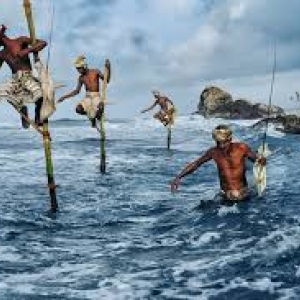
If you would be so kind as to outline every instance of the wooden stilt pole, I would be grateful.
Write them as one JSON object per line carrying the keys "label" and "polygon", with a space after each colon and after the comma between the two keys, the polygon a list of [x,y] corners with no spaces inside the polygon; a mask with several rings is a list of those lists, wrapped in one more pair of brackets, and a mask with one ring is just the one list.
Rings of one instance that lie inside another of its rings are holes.
{"label": "wooden stilt pole", "polygon": [[170,109],[168,113],[169,122],[167,126],[168,133],[167,138],[167,149],[170,150],[171,148],[172,129],[173,124],[174,126],[175,118],[176,109],[173,105],[173,108]]}
{"label": "wooden stilt pole", "polygon": [[168,129],[167,144],[167,149],[170,150],[171,146],[171,140],[172,132],[171,127],[172,126],[168,125]]}
{"label": "wooden stilt pole", "polygon": [[[48,184],[50,199],[50,206],[51,212],[56,212],[58,209],[58,205],[56,195],[56,187],[54,177],[54,172],[52,160],[51,149],[51,139],[48,124],[48,120],[43,122],[43,141],[44,149],[46,164],[46,170],[47,174]],[[32,13],[31,5],[30,0],[23,0],[24,9],[29,30],[31,39],[31,44],[36,44],[36,37],[35,30]]]}
{"label": "wooden stilt pole", "polygon": [[100,147],[100,171],[102,174],[106,173],[106,141],[105,122],[105,110],[106,98],[106,94],[108,79],[108,73],[109,71],[105,65],[104,73],[104,77],[102,85],[101,98],[101,103],[103,107],[103,112],[101,116],[100,123],[100,137],[101,135],[100,142],[101,142]]}

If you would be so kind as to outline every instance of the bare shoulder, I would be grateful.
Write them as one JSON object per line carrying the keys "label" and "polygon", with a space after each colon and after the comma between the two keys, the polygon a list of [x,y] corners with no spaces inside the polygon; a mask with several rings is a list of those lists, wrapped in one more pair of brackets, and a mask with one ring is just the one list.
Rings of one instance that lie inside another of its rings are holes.
{"label": "bare shoulder", "polygon": [[218,149],[217,147],[212,147],[206,151],[205,154],[207,156],[211,156],[211,157],[215,155],[217,153]]}
{"label": "bare shoulder", "polygon": [[94,74],[101,75],[102,75],[102,72],[98,69],[90,69],[89,72]]}
{"label": "bare shoulder", "polygon": [[240,142],[236,142],[232,143],[236,149],[238,149],[244,152],[246,152],[250,149],[248,145],[246,143]]}
{"label": "bare shoulder", "polygon": [[31,40],[29,37],[25,36],[21,36],[17,38],[16,41],[19,41],[17,42],[24,44],[22,43],[26,44],[30,44]]}

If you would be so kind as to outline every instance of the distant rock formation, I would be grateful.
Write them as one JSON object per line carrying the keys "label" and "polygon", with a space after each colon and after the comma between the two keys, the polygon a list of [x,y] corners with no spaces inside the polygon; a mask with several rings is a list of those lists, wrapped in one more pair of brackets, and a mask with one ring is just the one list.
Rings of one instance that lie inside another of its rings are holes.
{"label": "distant rock formation", "polygon": [[296,134],[300,134],[300,117],[296,115],[283,115],[275,117],[267,118],[261,120],[252,126],[255,127],[260,126],[266,124],[267,120],[269,120],[269,123],[272,123],[276,125],[280,125],[283,127],[276,127],[276,130],[286,133]]}
{"label": "distant rock formation", "polygon": [[[218,87],[215,86],[205,87],[200,96],[200,101],[198,105],[198,111],[196,112],[208,118],[211,117],[215,117],[229,119],[251,119],[264,118],[268,116],[268,106],[261,103],[253,104],[249,101],[245,99],[241,99],[233,100],[232,96],[227,92]],[[284,110],[277,106],[270,106],[270,115],[273,117],[284,115]]]}

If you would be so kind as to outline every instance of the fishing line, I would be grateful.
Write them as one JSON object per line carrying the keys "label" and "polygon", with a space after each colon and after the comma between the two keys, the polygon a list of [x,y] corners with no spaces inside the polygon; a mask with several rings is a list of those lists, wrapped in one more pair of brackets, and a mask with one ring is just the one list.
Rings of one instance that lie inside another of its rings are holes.
{"label": "fishing line", "polygon": [[54,26],[55,8],[54,2],[52,0],[52,6],[50,22],[50,28],[48,40],[48,50],[47,52],[46,67],[48,71],[51,56],[52,44],[53,36]]}

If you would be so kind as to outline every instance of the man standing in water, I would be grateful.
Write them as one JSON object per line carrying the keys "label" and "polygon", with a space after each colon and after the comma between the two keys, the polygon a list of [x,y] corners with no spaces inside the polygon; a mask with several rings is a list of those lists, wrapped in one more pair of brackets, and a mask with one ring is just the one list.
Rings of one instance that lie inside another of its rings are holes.
{"label": "man standing in water", "polygon": [[[35,121],[37,125],[42,126],[42,121],[40,118],[40,112],[43,102],[42,91],[40,82],[32,74],[32,68],[29,56],[29,54],[33,53],[37,61],[37,54],[46,47],[47,43],[42,40],[38,40],[34,46],[30,46],[32,40],[28,37],[22,36],[14,39],[8,38],[5,33],[6,28],[3,24],[0,29],[0,44],[3,48],[0,52],[0,69],[4,61],[8,65],[12,72],[12,80],[8,83],[4,92],[10,97],[9,103],[11,104],[20,110],[22,114],[28,117],[28,111],[25,104],[30,103],[35,103]],[[22,124],[24,128],[30,127],[25,118],[22,118]]]}
{"label": "man standing in water", "polygon": [[[99,79],[104,80],[104,77],[102,73],[99,69],[89,69],[84,56],[79,56],[76,60],[74,64],[76,68],[80,75],[78,81],[76,89],[69,93],[61,97],[58,101],[58,104],[68,98],[70,98],[79,94],[82,87],[84,85],[86,92],[86,97],[80,102],[78,104],[76,108],[76,113],[83,115],[87,115],[91,122],[93,128],[96,126],[96,119],[100,120],[104,110],[99,91],[100,91],[100,84]],[[110,80],[110,63],[108,59],[105,61],[105,65],[108,70],[107,84]]]}
{"label": "man standing in water", "polygon": [[160,106],[160,111],[153,116],[154,118],[159,120],[166,127],[169,123],[173,123],[174,119],[173,121],[175,111],[175,107],[173,103],[168,97],[160,95],[161,94],[157,91],[153,91],[153,96],[154,94],[155,99],[154,103],[148,108],[146,109],[141,111],[141,113],[144,113],[153,109],[156,105]]}
{"label": "man standing in water", "polygon": [[210,149],[202,156],[186,166],[180,174],[175,178],[171,184],[171,189],[173,192],[177,190],[179,186],[181,178],[193,172],[203,164],[213,159],[217,166],[219,175],[221,189],[223,200],[228,201],[239,201],[246,200],[249,196],[249,192],[246,177],[246,158],[254,162],[258,161],[262,165],[266,165],[266,159],[263,157],[258,157],[246,144],[242,143],[232,142],[232,132],[227,125],[219,125],[214,129],[212,134],[213,138],[216,142],[216,146]]}

